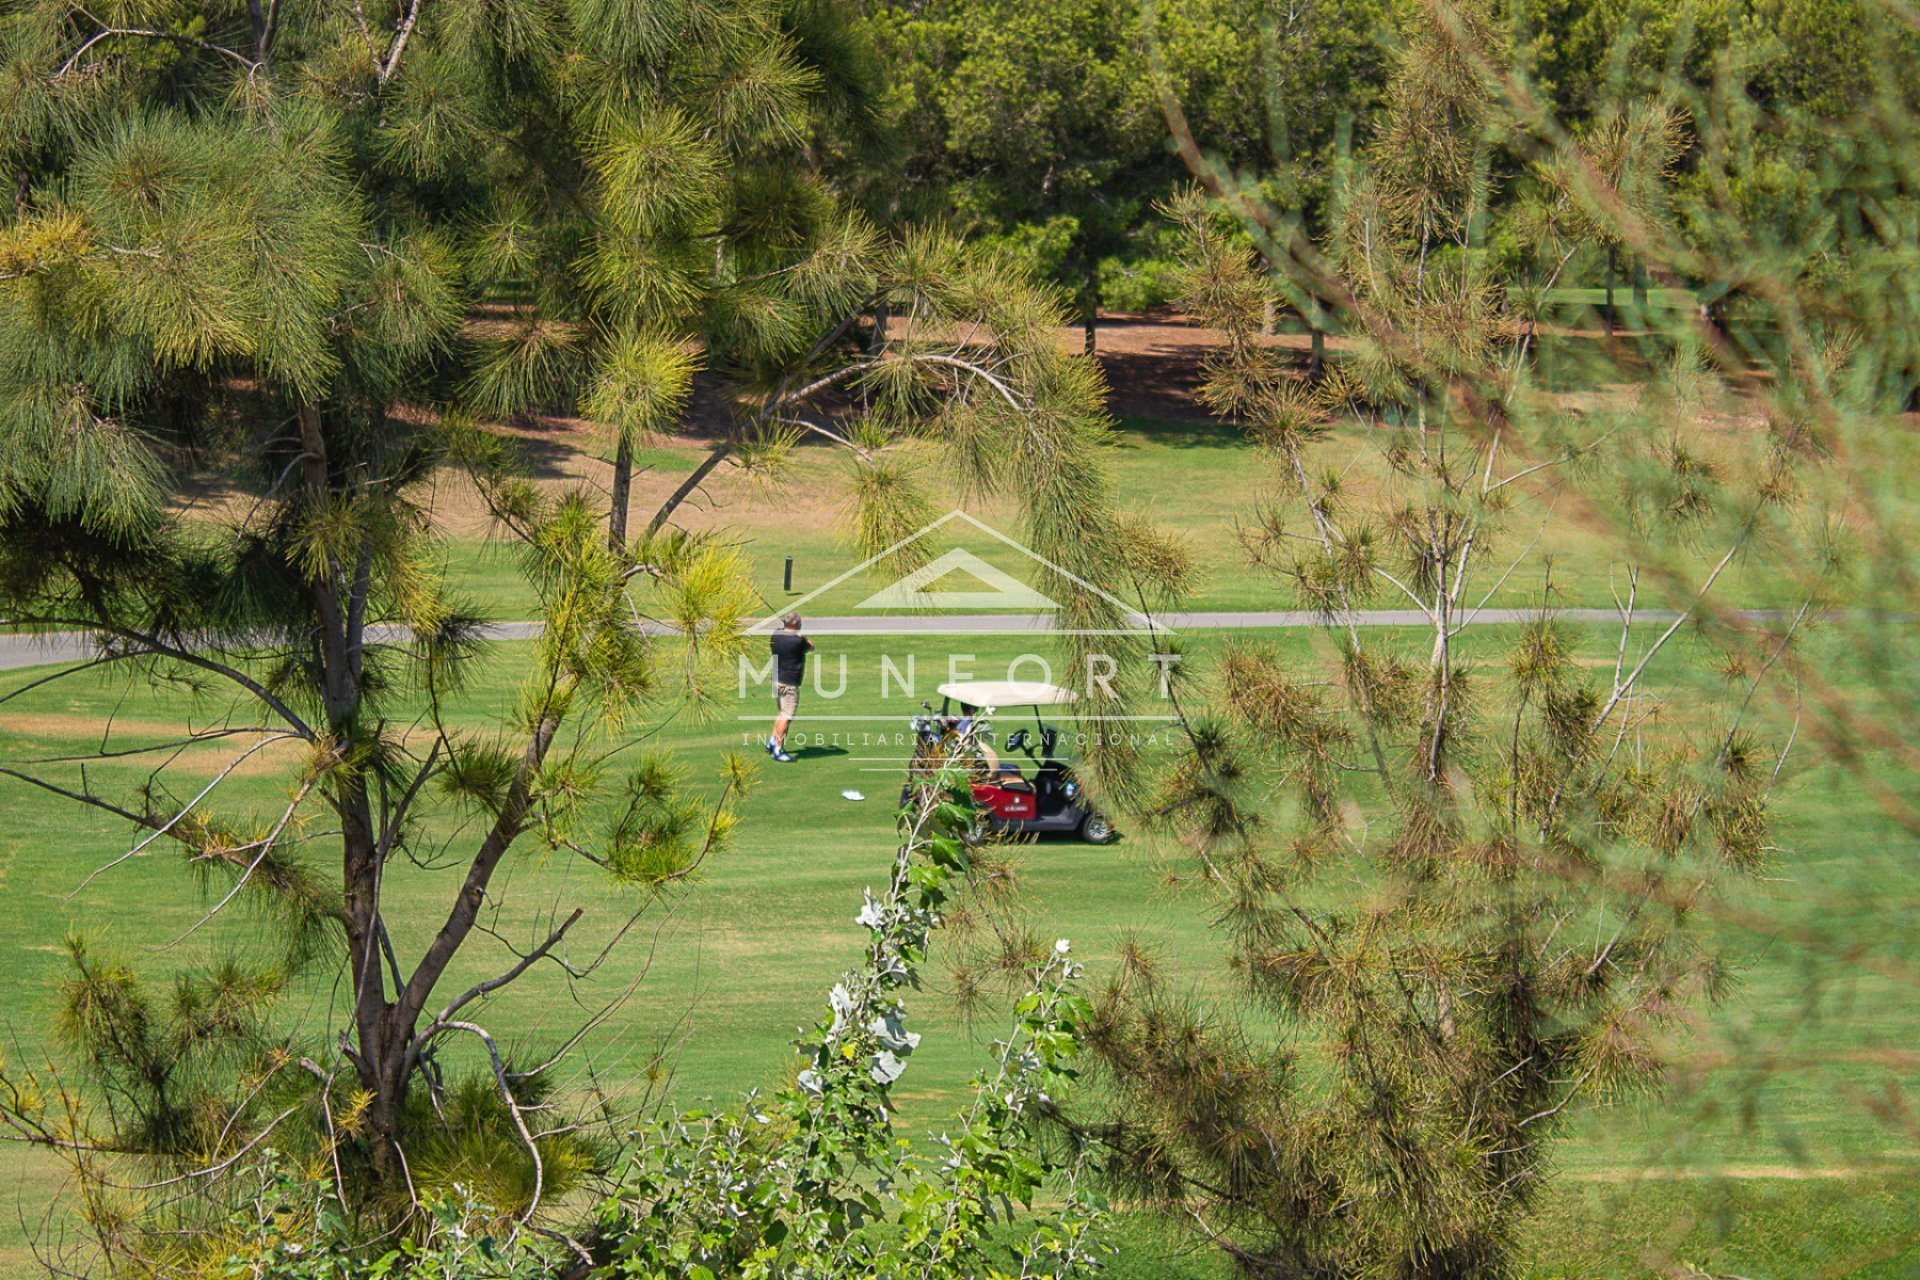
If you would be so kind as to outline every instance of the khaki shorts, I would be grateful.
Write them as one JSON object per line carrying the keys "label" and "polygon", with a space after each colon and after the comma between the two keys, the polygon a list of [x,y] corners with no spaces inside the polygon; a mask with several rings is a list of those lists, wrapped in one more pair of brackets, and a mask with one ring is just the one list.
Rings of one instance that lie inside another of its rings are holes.
{"label": "khaki shorts", "polygon": [[799,694],[799,686],[776,683],[774,687],[774,694],[780,716],[791,718],[796,713]]}

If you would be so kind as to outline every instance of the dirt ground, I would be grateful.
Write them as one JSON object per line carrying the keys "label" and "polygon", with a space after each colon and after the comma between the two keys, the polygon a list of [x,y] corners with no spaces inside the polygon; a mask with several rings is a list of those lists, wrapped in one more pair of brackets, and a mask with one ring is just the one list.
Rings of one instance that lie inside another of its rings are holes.
{"label": "dirt ground", "polygon": [[[1096,355],[1110,390],[1109,410],[1117,417],[1200,423],[1210,416],[1197,395],[1204,358],[1224,344],[1224,334],[1174,315],[1105,315],[1096,333]],[[540,479],[569,485],[584,483],[604,493],[611,477],[604,434],[597,424],[578,418],[539,415],[498,427],[522,441]],[[712,379],[699,379],[686,418],[688,428],[668,447],[704,450],[725,436],[735,412]],[[476,497],[456,480],[437,498],[435,505],[449,534],[478,537],[488,523]],[[656,509],[680,483],[684,472],[654,469],[636,475],[631,510],[640,514]],[[737,488],[748,483],[730,468],[721,468],[708,483],[714,500],[726,506]],[[1277,347],[1297,350],[1303,364],[1311,351],[1306,335],[1277,335],[1267,340]],[[1081,328],[1074,326],[1059,330],[1060,343],[1078,349],[1084,340]],[[783,498],[783,503],[808,502],[803,496]]]}
{"label": "dirt ground", "polygon": [[[1143,315],[1104,315],[1096,331],[1096,354],[1111,391],[1109,406],[1114,416],[1177,421],[1206,421],[1209,415],[1197,394],[1204,358],[1224,344],[1225,334],[1169,312]],[[1278,333],[1263,339],[1264,344],[1294,353],[1304,368],[1311,355],[1311,338],[1305,334]],[[1077,346],[1084,340],[1078,327],[1062,332],[1062,340]],[[1327,350],[1337,351],[1345,345],[1337,338],[1327,340]]]}
{"label": "dirt ground", "polygon": [[[1222,343],[1224,335],[1169,315],[1147,316],[1104,316],[1097,334],[1097,357],[1111,389],[1110,409],[1117,416],[1200,422],[1208,417],[1196,394],[1203,357]],[[582,486],[605,494],[610,484],[609,440],[602,426],[587,419],[557,415],[523,415],[493,428],[519,441],[536,482],[566,488]],[[630,508],[641,518],[668,498],[698,458],[726,435],[738,411],[712,377],[698,378],[682,432],[660,446],[660,465],[642,467],[635,479]],[[447,472],[440,479],[431,504],[443,532],[455,537],[484,537],[492,523],[477,494],[463,478]],[[191,491],[190,506],[203,513],[237,515],[252,498],[220,486],[214,471]],[[702,505],[730,506],[752,482],[725,466],[711,477],[704,494],[691,499],[685,513],[697,522]],[[1061,328],[1059,342],[1077,349],[1084,339],[1080,327]],[[1309,339],[1290,335],[1271,339],[1278,346],[1298,347],[1304,361]],[[404,421],[423,412],[404,408],[395,415]],[[499,323],[485,316],[476,325]]]}
{"label": "dirt ground", "polygon": [[[1144,314],[1104,314],[1096,331],[1096,355],[1110,390],[1109,408],[1116,417],[1200,424],[1210,417],[1198,394],[1205,358],[1224,344],[1225,335],[1170,311]],[[536,482],[562,487],[585,487],[604,494],[610,486],[610,443],[603,427],[583,418],[553,415],[524,415],[494,428],[520,441]],[[698,377],[682,430],[650,451],[635,479],[630,508],[640,520],[660,506],[702,456],[727,434],[744,406],[731,402],[716,378]],[[483,504],[463,478],[446,473],[431,503],[443,532],[458,538],[485,537],[492,526]],[[681,519],[698,526],[703,508],[722,510],[747,499],[755,481],[731,467],[721,467],[683,510]],[[228,510],[251,499],[219,487],[211,472],[190,503],[203,512]],[[1303,369],[1311,354],[1311,338],[1303,333],[1277,333],[1262,341],[1295,355]],[[1604,399],[1628,388],[1565,393],[1569,408],[1579,401]],[[1060,344],[1077,350],[1085,339],[1078,325],[1058,330]],[[1719,426],[1740,431],[1761,420],[1740,412]],[[781,498],[784,506],[810,503],[803,494]],[[1327,341],[1328,351],[1339,351],[1346,343],[1336,337]],[[499,323],[492,316],[480,316],[476,328]],[[1567,332],[1562,337],[1605,339]],[[794,510],[796,518],[816,514]],[[419,411],[402,410],[403,419]]]}

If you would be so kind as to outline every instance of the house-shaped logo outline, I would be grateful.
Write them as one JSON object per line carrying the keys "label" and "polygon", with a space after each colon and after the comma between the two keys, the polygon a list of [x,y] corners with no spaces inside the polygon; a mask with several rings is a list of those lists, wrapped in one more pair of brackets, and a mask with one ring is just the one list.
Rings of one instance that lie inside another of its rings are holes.
{"label": "house-shaped logo outline", "polygon": [[[1171,628],[1116,596],[1088,582],[963,510],[955,509],[750,626],[745,634],[763,634],[778,627],[784,614],[801,611],[803,606],[957,519],[1009,547],[1050,572],[1116,606],[1128,620],[1128,627],[1090,630],[1084,634],[1107,635],[1149,635],[1170,633]],[[883,599],[903,584],[913,582],[913,591],[936,597],[945,593],[926,593],[920,589],[956,567],[983,577],[967,562],[980,560],[969,553],[936,574],[928,571],[950,559],[951,552],[921,570],[908,573],[854,607],[861,609],[921,607],[954,609],[975,607],[971,604],[895,604]],[[992,572],[984,580],[1006,579],[1036,598],[1028,605],[1057,609],[1056,603],[989,564],[985,566]],[[915,633],[926,633],[923,628],[914,628]]]}
{"label": "house-shaped logo outline", "polygon": [[[992,612],[998,610],[1059,610],[1058,603],[1004,571],[961,547],[956,547],[854,606],[855,610],[920,609]],[[967,591],[931,590],[932,585],[954,572],[963,572],[992,589]]]}

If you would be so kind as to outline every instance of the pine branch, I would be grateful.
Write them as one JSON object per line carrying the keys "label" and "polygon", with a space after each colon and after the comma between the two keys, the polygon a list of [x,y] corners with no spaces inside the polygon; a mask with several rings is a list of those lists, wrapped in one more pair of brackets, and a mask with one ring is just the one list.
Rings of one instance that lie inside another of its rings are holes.
{"label": "pine branch", "polygon": [[426,1028],[416,1035],[408,1049],[409,1057],[416,1057],[429,1040],[442,1029],[451,1026],[454,1015],[468,1004],[508,985],[525,973],[546,956],[563,940],[567,932],[583,915],[583,909],[575,908],[570,915],[539,944],[508,969],[495,977],[476,984],[449,1003]]}
{"label": "pine branch", "polygon": [[[161,947],[162,951],[169,950],[195,933],[216,915],[242,891],[275,847],[281,835],[297,813],[300,806],[316,784],[317,777],[310,777],[303,783],[270,832],[257,843],[258,852],[226,894],[186,930]],[[233,862],[250,847],[243,845],[236,849],[222,851],[221,860]]]}
{"label": "pine branch", "polygon": [[237,62],[252,76],[262,65],[261,61],[249,58],[229,48],[201,39],[174,32],[137,28],[112,27],[101,30],[83,42],[51,77],[57,81],[67,76],[90,50],[105,41],[124,38],[147,39],[173,43],[218,54]]}
{"label": "pine branch", "polygon": [[[216,674],[235,684],[260,701],[281,718],[300,738],[312,742],[319,736],[286,702],[238,669],[166,642],[157,636],[99,618],[86,619],[57,615],[31,615],[14,618],[16,624],[71,628],[100,634],[139,646],[136,650],[113,656],[119,658],[161,657]],[[51,679],[74,673],[75,669],[59,673]]]}
{"label": "pine branch", "polygon": [[559,719],[549,709],[536,724],[497,817],[472,860],[455,904],[405,986],[397,995],[390,1019],[396,1028],[413,1027],[435,985],[475,925],[493,872],[521,832],[532,809],[533,785],[559,727]]}

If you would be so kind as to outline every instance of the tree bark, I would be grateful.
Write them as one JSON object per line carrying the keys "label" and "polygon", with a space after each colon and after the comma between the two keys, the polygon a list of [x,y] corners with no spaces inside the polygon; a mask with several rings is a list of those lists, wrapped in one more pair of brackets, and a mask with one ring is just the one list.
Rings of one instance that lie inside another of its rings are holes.
{"label": "tree bark", "polygon": [[647,533],[650,537],[661,528],[672,514],[705,480],[720,463],[730,456],[732,445],[723,443],[714,447],[706,457],[655,513],[648,525]]}
{"label": "tree bark", "polygon": [[[369,1111],[373,1137],[369,1154],[377,1176],[390,1180],[397,1175],[398,1116],[406,1082],[392,1072],[388,1000],[381,952],[380,849],[365,772],[352,768],[332,770],[325,792],[341,823],[343,909],[353,1001],[354,1049],[348,1054],[363,1087],[373,1096]],[[352,603],[342,607],[339,566],[330,561],[311,582],[326,729],[338,749],[355,734],[361,688],[360,665],[365,620],[362,592],[355,588]],[[300,433],[302,482],[310,509],[321,510],[331,501],[331,474],[323,419],[317,405],[302,401],[295,410]]]}
{"label": "tree bark", "polygon": [[1091,265],[1087,268],[1083,288],[1084,354],[1093,355],[1096,348],[1099,300],[1098,267]]}
{"label": "tree bark", "polygon": [[[357,694],[352,676],[347,618],[341,602],[337,565],[330,563],[309,585],[318,623],[317,634],[322,673],[322,695],[328,729],[337,734],[344,730],[357,708]],[[303,482],[310,506],[317,511],[329,504],[329,464],[322,420],[318,407],[303,401],[296,410],[302,449],[300,460]]]}
{"label": "tree bark", "polygon": [[617,441],[611,492],[609,522],[609,545],[617,555],[625,545],[629,518],[630,495],[633,475],[633,449],[630,437],[623,431]]}
{"label": "tree bark", "polygon": [[255,65],[264,68],[271,54],[276,38],[281,15],[281,0],[270,0],[264,11],[260,0],[248,0],[248,13],[253,40]]}
{"label": "tree bark", "polygon": [[1610,339],[1615,335],[1616,323],[1615,294],[1617,271],[1617,250],[1609,245],[1607,256],[1605,299],[1605,335]]}

